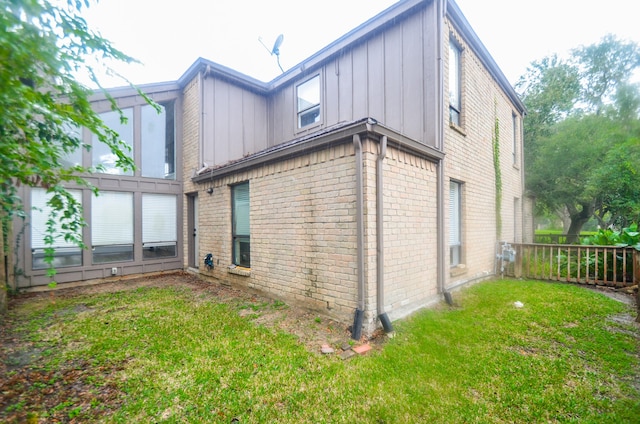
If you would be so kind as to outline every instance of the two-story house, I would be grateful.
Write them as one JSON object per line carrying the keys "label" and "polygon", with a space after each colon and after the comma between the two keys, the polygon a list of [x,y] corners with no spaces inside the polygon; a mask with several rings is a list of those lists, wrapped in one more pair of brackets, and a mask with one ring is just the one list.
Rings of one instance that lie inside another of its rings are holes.
{"label": "two-story house", "polygon": [[[59,283],[183,268],[223,284],[253,289],[355,324],[354,335],[374,329],[379,319],[387,329],[391,321],[438,300],[450,289],[495,274],[496,246],[500,241],[520,242],[527,233],[522,154],[522,121],[524,106],[453,0],[406,0],[397,3],[267,84],[205,59],[198,59],[178,81],[140,87],[164,108],[159,116],[130,88],[110,91],[130,121],[123,126],[107,101],[96,95],[95,107],[132,147],[138,171],[127,176],[111,166],[109,154],[98,145],[70,160],[103,165],[107,172],[89,177],[102,193],[96,198],[87,189],[77,188],[88,224],[82,236],[89,249],[60,244],[56,260]],[[17,278],[18,288],[48,284],[42,261],[42,222],[45,212],[33,212],[28,226],[15,230],[23,236],[16,261],[22,272]],[[37,189],[25,194],[27,206],[43,205],[47,195]]]}

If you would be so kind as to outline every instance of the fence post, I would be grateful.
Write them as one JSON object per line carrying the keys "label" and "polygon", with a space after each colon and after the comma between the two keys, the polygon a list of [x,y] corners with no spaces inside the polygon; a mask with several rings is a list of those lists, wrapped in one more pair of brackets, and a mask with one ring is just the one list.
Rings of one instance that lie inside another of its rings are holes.
{"label": "fence post", "polygon": [[633,285],[635,286],[636,294],[636,299],[637,315],[636,322],[640,323],[640,251],[633,249]]}

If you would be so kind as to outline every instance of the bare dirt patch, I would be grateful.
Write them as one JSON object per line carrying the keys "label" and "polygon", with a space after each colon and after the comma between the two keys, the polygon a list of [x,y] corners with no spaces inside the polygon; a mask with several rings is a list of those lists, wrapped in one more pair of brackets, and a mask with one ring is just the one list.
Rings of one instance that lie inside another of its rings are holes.
{"label": "bare dirt patch", "polygon": [[[49,347],[35,344],[17,330],[20,323],[12,321],[9,315],[0,325],[0,422],[14,423],[33,422],[61,422],[76,423],[99,420],[117,410],[124,400],[125,394],[117,389],[115,376],[126,364],[115,364],[101,365],[71,362],[60,364],[53,369],[46,365],[46,351]],[[179,272],[168,274],[108,282],[94,285],[60,289],[48,292],[28,292],[19,294],[11,299],[10,310],[24,303],[45,299],[55,300],[87,295],[134,290],[148,287],[158,288],[179,287],[193,292],[194,301],[209,300],[228,303],[235,307],[239,314],[251,319],[256,324],[295,335],[309,351],[320,354],[323,345],[332,345],[337,353],[350,344],[350,332],[348,326],[308,310],[287,305],[283,303],[260,295],[218,284],[206,282],[191,274]],[[79,313],[85,305],[77,305],[67,310],[58,311],[57,315]],[[40,416],[25,411],[44,411]],[[378,337],[375,341],[382,342],[383,337]],[[362,338],[361,342],[374,341]]]}
{"label": "bare dirt patch", "polygon": [[[63,298],[102,293],[108,293],[138,289],[146,287],[164,288],[169,287],[179,287],[189,289],[196,295],[200,297],[205,296],[220,302],[231,302],[238,306],[239,314],[251,317],[256,324],[283,331],[296,335],[301,343],[305,344],[310,351],[319,352],[322,344],[330,344],[338,346],[348,342],[350,338],[350,330],[346,324],[320,315],[316,312],[295,306],[289,306],[279,301],[257,294],[215,283],[206,282],[194,275],[183,272],[174,273],[108,282],[94,285],[69,288],[63,288],[50,292],[31,292],[23,293],[12,299],[11,307],[38,297],[48,297]],[[360,342],[371,341],[365,337]],[[370,339],[380,338],[377,336]]]}

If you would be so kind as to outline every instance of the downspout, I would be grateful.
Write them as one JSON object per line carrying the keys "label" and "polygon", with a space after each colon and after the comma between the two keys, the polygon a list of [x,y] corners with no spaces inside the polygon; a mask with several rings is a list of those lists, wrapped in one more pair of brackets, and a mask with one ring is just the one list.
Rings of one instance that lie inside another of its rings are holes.
{"label": "downspout", "polygon": [[390,333],[394,331],[392,324],[385,310],[384,303],[384,214],[383,203],[384,199],[383,190],[383,163],[386,156],[387,144],[387,137],[385,134],[380,141],[380,152],[378,156],[377,165],[376,210],[377,260],[377,308],[378,316],[385,332]]}
{"label": "downspout", "polygon": [[[447,0],[437,0],[436,23],[437,38],[436,43],[437,53],[437,70],[436,68],[438,86],[437,89],[437,103],[436,112],[437,126],[436,143],[438,148],[444,152],[444,70],[444,49],[443,45],[444,17],[446,13],[446,8]],[[438,292],[443,294],[447,303],[452,304],[451,294],[445,290],[445,272],[446,266],[445,257],[445,235],[444,230],[445,226],[444,193],[444,183],[445,178],[444,167],[444,159],[441,159],[437,164],[437,250],[438,256],[437,260],[438,264],[437,269],[437,286]]]}
{"label": "downspout", "polygon": [[357,232],[357,283],[358,287],[357,294],[357,306],[354,317],[351,338],[358,341],[361,337],[365,303],[364,294],[365,289],[364,268],[364,233],[363,192],[363,160],[362,145],[359,134],[352,135],[355,152],[356,170],[356,210]]}
{"label": "downspout", "polygon": [[200,91],[199,94],[200,118],[199,126],[198,153],[198,163],[196,169],[201,169],[203,162],[203,143],[204,137],[203,133],[204,125],[204,86],[203,88],[204,83],[203,72],[198,72],[198,83]]}

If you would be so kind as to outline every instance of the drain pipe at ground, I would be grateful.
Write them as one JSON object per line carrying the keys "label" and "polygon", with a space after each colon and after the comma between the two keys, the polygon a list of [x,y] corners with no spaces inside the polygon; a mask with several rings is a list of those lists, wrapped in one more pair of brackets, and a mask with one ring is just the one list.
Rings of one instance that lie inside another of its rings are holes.
{"label": "drain pipe at ground", "polygon": [[387,144],[387,137],[385,134],[380,141],[380,151],[377,162],[377,176],[376,199],[376,214],[377,256],[377,307],[378,317],[386,333],[392,333],[394,330],[391,322],[385,310],[384,301],[384,214],[383,203],[384,199],[383,190],[383,163],[386,156]]}
{"label": "drain pipe at ground", "polygon": [[357,280],[358,278],[357,308],[355,312],[351,338],[358,341],[361,337],[365,303],[364,294],[365,285],[364,274],[364,224],[363,201],[363,160],[362,145],[359,133],[352,136],[355,151],[356,171],[356,210],[357,232]]}
{"label": "drain pipe at ground", "polygon": [[[445,271],[446,267],[445,256],[445,232],[444,186],[445,182],[444,159],[440,159],[437,164],[437,264],[437,292],[442,294],[449,305],[453,304],[451,293],[445,289]],[[438,82],[437,93],[438,103],[436,108],[437,136],[436,144],[439,149],[444,152],[444,145],[445,141],[444,132],[444,110],[445,106],[444,85],[444,42],[443,37],[444,23],[444,19],[447,12],[447,0],[439,0],[436,2],[437,12],[436,22],[437,40],[437,78]]]}

